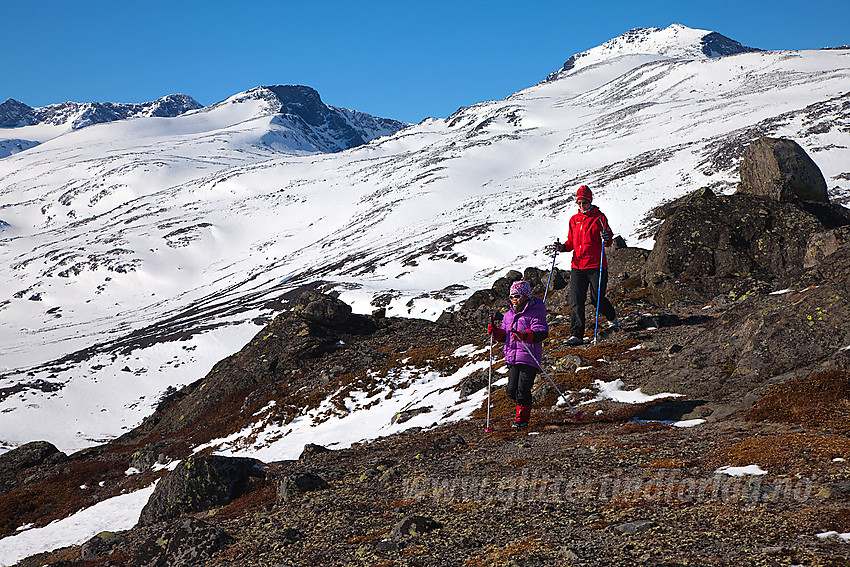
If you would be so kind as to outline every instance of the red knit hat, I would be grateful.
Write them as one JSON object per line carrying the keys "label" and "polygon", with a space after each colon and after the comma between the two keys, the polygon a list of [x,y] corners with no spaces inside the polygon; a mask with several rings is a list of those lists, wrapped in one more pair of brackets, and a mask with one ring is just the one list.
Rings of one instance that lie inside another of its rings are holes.
{"label": "red knit hat", "polygon": [[576,200],[581,199],[585,199],[592,203],[592,193],[590,189],[585,185],[581,185],[577,191]]}

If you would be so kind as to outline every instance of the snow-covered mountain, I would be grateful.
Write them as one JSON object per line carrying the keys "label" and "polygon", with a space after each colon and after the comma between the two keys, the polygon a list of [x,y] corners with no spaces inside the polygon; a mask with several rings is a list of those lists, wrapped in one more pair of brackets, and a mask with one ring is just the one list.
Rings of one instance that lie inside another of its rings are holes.
{"label": "snow-covered mountain", "polygon": [[591,49],[571,56],[565,63],[562,69],[549,75],[548,80],[556,80],[570,73],[616,57],[627,55],[648,55],[654,58],[696,60],[761,51],[756,48],[747,47],[716,32],[689,28],[680,24],[673,24],[666,28],[635,28],[620,36]]}
{"label": "snow-covered mountain", "polygon": [[182,94],[172,94],[151,102],[137,104],[129,103],[105,103],[95,102],[85,103],[67,102],[35,108],[10,98],[0,105],[0,158],[27,149],[69,131],[76,130],[96,124],[141,117],[175,117],[191,110],[202,108],[202,105],[189,96]]}
{"label": "snow-covered mountain", "polygon": [[151,116],[162,117],[174,117],[191,110],[202,108],[202,105],[189,96],[182,94],[171,94],[154,101],[139,104],[115,103],[101,103],[97,102],[83,103],[68,102],[50,105],[40,108],[34,108],[13,99],[8,99],[0,105],[0,128],[11,128],[43,124],[60,125],[67,125],[72,129],[76,130],[90,125],[137,117]]}
{"label": "snow-covered mountain", "polygon": [[[325,105],[316,91],[310,87],[289,85],[274,85],[255,88],[205,108],[190,96],[181,94],[169,95],[152,102],[138,104],[65,102],[36,109],[10,98],[0,105],[0,158],[28,149],[55,137],[92,125],[145,117],[173,118],[194,110],[221,115],[228,125],[235,125],[234,119],[274,118],[268,126],[269,133],[259,142],[272,149],[289,153],[334,152],[360,145],[373,138],[391,133],[408,125],[396,120],[374,117],[364,113]],[[216,123],[214,119],[201,127],[215,129]]]}
{"label": "snow-covered mountain", "polygon": [[[573,60],[572,66],[504,100],[484,102],[404,129],[348,110],[330,114],[285,88],[262,87],[177,117],[122,120],[70,132],[0,160],[0,341],[0,436],[9,445],[46,438],[64,450],[74,450],[120,434],[150,412],[163,390],[202,378],[214,362],[239,349],[281,305],[284,293],[319,280],[362,313],[384,306],[390,314],[434,318],[509,268],[550,265],[541,249],[564,232],[576,185],[588,184],[617,230],[632,245],[652,245],[647,213],[661,202],[706,185],[723,192],[735,189],[739,148],[759,135],[788,136],[802,145],[822,169],[834,200],[850,197],[850,52],[844,50],[763,52],[742,48],[734,55],[719,57],[737,44],[718,35],[677,25],[664,29],[634,30]],[[369,143],[336,152],[359,137]]]}

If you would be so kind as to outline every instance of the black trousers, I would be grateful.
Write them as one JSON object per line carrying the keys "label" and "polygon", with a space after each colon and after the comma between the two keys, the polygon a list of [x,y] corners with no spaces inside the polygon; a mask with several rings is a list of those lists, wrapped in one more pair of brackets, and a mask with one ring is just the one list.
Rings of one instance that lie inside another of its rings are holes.
{"label": "black trousers", "polygon": [[601,289],[601,297],[599,301],[599,310],[609,322],[617,318],[615,309],[605,296],[605,291],[607,287],[608,269],[602,269],[600,288],[600,268],[591,269],[572,269],[570,273],[570,287],[569,291],[570,307],[570,327],[572,336],[583,337],[585,332],[586,322],[585,306],[587,298],[587,292],[589,286],[591,300],[595,308]]}
{"label": "black trousers", "polygon": [[514,364],[509,366],[508,377],[508,382],[506,388],[506,395],[513,400],[519,405],[532,405],[532,389],[538,369],[532,366],[524,364]]}

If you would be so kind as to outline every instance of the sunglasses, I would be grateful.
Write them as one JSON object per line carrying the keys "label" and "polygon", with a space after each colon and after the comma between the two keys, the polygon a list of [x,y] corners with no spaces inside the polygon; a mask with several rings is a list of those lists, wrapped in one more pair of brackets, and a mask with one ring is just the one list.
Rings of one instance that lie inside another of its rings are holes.
{"label": "sunglasses", "polygon": [[512,299],[517,299],[523,297],[523,295],[521,294],[513,294],[509,296]]}

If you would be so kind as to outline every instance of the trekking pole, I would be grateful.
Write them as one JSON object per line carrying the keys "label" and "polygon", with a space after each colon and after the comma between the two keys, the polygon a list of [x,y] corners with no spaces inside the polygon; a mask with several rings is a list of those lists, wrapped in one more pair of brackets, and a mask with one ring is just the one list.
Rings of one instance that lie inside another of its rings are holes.
{"label": "trekking pole", "polygon": [[[605,243],[600,232],[601,245],[602,243],[601,250],[599,268],[599,280],[597,290],[596,320],[595,324],[594,339],[593,344],[596,345],[597,341],[599,317],[599,311],[602,292],[601,288],[602,278],[602,273],[604,258],[604,253]],[[603,227],[602,231],[604,231]]]}
{"label": "trekking pole", "polygon": [[569,408],[573,413],[577,421],[584,412],[577,412],[566,397],[558,388],[550,376],[543,367],[542,363],[537,359],[524,341],[518,341],[532,358],[546,377],[547,377],[552,385],[558,393],[564,400]]}
{"label": "trekking pole", "polygon": [[553,257],[552,265],[546,287],[543,299],[544,305],[546,300],[546,299],[554,271],[556,258],[558,253],[558,247],[559,243],[557,239],[556,239],[554,252]]}
{"label": "trekking pole", "polygon": [[[489,368],[488,379],[487,402],[487,413],[485,429],[485,434],[494,431],[490,426],[491,389],[493,364],[493,334],[490,332],[489,347]],[[494,324],[494,316],[491,312],[490,317],[491,326]]]}

